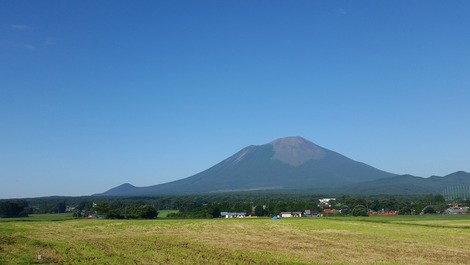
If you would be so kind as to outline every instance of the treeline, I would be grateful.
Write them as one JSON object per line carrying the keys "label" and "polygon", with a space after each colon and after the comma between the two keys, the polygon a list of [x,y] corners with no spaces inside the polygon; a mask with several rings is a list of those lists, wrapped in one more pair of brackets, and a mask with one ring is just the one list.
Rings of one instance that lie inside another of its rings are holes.
{"label": "treeline", "polygon": [[389,196],[380,198],[368,197],[340,196],[340,199],[334,202],[333,209],[340,209],[342,214],[348,215],[352,212],[349,212],[357,206],[363,206],[367,209],[376,212],[384,212],[397,211],[398,214],[405,215],[442,212],[448,207],[443,195],[431,195],[401,196]]}
{"label": "treeline", "polygon": [[427,213],[435,213],[443,211],[448,207],[442,195],[391,196],[354,196],[348,195],[340,196],[330,201],[326,204],[320,204],[319,199],[324,198],[319,196],[290,195],[274,195],[272,196],[264,196],[256,198],[250,197],[243,199],[243,197],[234,198],[228,197],[206,198],[206,200],[199,200],[186,198],[186,204],[180,204],[185,207],[174,208],[180,211],[170,215],[170,217],[193,218],[211,218],[220,217],[220,212],[224,211],[231,212],[245,212],[249,215],[260,216],[271,216],[278,215],[282,212],[303,212],[307,210],[320,213],[324,213],[326,209],[334,210],[327,215],[368,215],[368,211],[379,212],[397,212],[404,215]]}
{"label": "treeline", "polygon": [[94,205],[93,209],[98,217],[101,216],[104,218],[115,219],[152,219],[157,217],[158,211],[152,206],[147,204],[141,203],[136,203],[128,205],[121,203],[99,203]]}
{"label": "treeline", "polygon": [[28,205],[27,201],[21,200],[7,200],[3,201],[0,201],[0,218],[6,218],[23,217],[27,217],[28,215]]}
{"label": "treeline", "polygon": [[[180,218],[216,218],[220,216],[220,212],[245,212],[249,215],[262,216],[271,216],[286,212],[312,210],[321,213],[328,209],[335,210],[332,214],[353,215],[355,210],[378,211],[396,211],[400,214],[436,213],[444,210],[447,206],[443,196],[434,194],[425,195],[381,196],[344,195],[335,196],[331,195],[293,194],[278,194],[266,192],[247,193],[232,193],[178,196],[152,196],[130,197],[100,197],[96,196],[74,197],[52,197],[25,199],[22,205],[22,214],[41,213],[55,213],[70,212],[79,217],[84,217],[95,214],[105,216],[109,218],[152,218],[158,216],[158,210],[177,210],[177,213],[171,214],[167,217]],[[336,198],[327,204],[319,204],[319,199],[332,197]],[[460,203],[469,206],[469,200]]]}

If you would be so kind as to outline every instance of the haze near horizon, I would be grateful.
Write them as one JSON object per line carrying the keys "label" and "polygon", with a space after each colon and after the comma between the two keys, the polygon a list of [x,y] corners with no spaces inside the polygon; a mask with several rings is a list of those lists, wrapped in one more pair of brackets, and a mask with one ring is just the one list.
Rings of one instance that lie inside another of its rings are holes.
{"label": "haze near horizon", "polygon": [[0,3],[0,161],[0,198],[19,198],[57,195],[74,196],[95,194],[124,183],[140,186],[154,185],[191,176],[212,166],[249,145],[261,145],[282,137],[299,135],[321,146],[388,172],[426,177],[433,175],[442,176],[460,170],[470,172],[470,114],[468,110],[470,95],[470,3],[466,1],[387,2],[243,1],[231,2],[209,1],[143,1],[138,3],[87,1],[15,1]]}

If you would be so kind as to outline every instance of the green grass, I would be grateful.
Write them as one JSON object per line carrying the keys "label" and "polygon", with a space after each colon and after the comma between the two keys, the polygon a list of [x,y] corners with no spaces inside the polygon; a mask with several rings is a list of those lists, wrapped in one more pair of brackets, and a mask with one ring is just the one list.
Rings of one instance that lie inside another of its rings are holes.
{"label": "green grass", "polygon": [[398,215],[394,216],[382,216],[360,217],[345,217],[331,218],[338,220],[347,220],[368,222],[383,223],[398,224],[419,225],[423,226],[446,227],[453,227],[466,228],[470,229],[470,213],[465,215],[424,215],[402,216]]}
{"label": "green grass", "polygon": [[177,213],[180,211],[176,210],[158,210],[158,218],[167,218],[168,215],[172,213]]}
{"label": "green grass", "polygon": [[61,221],[75,219],[77,219],[72,216],[72,213],[63,213],[59,214],[34,214],[27,216],[29,217],[11,218],[0,218],[0,224],[3,222],[7,222],[28,221]]}
{"label": "green grass", "polygon": [[275,221],[267,218],[194,220],[180,219],[134,220],[103,220],[75,219],[65,216],[61,219],[48,216],[37,216],[27,220],[0,220],[0,264],[470,264],[470,219],[468,215],[454,216],[414,216],[322,218],[286,218]]}

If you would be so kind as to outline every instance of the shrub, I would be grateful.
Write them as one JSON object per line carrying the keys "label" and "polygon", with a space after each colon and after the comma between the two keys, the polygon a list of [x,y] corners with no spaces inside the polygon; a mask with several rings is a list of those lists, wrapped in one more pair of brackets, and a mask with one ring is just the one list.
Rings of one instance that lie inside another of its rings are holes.
{"label": "shrub", "polygon": [[362,205],[357,205],[357,207],[356,205],[352,211],[352,215],[355,216],[368,216],[368,211],[366,207]]}

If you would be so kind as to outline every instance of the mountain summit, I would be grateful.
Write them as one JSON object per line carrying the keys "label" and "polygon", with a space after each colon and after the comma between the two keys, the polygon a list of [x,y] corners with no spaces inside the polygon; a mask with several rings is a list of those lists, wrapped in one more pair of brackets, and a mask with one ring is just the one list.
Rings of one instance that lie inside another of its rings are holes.
{"label": "mountain summit", "polygon": [[146,187],[134,187],[130,185],[112,189],[101,195],[109,195],[126,196],[139,195],[172,194],[181,194],[236,191],[263,190],[303,190],[320,192],[327,188],[335,187],[391,177],[396,175],[375,168],[360,162],[355,161],[342,155],[319,146],[301,137],[297,136],[281,138],[263,145],[252,145],[244,148],[230,157],[208,169],[192,176],[172,182]]}
{"label": "mountain summit", "polygon": [[306,162],[310,160],[319,160],[323,158],[326,153],[324,149],[305,139],[299,136],[291,137],[281,138],[274,141],[270,143],[273,147],[274,154],[273,158],[290,165],[295,166],[299,166]]}

